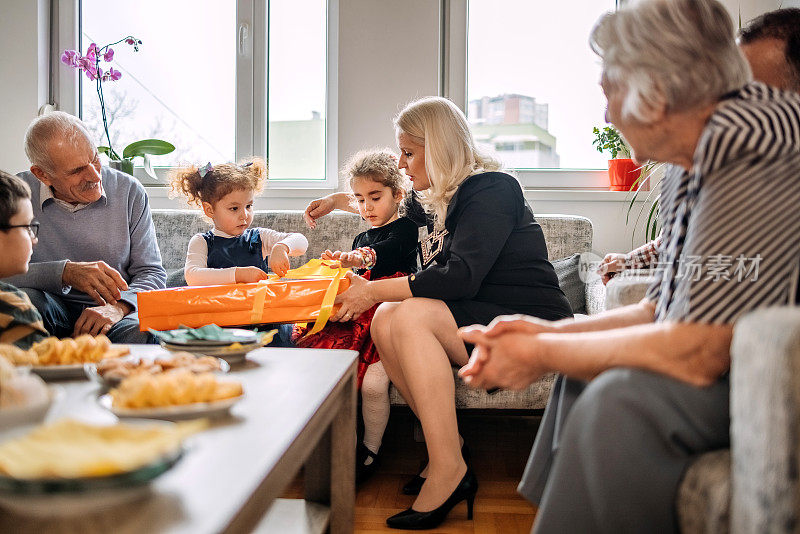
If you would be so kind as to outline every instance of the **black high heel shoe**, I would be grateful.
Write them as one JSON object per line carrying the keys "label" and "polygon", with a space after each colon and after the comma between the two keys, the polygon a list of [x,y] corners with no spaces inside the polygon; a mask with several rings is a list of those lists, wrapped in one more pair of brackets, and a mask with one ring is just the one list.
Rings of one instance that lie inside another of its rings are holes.
{"label": "black high heel shoe", "polygon": [[[407,495],[418,495],[426,479],[420,475],[416,475],[404,485],[401,490],[402,494]],[[471,455],[470,451],[465,442],[461,448],[461,453],[465,463],[469,466]]]}
{"label": "black high heel shoe", "polygon": [[419,512],[410,508],[387,519],[386,523],[390,528],[416,530],[423,530],[435,528],[443,522],[451,510],[462,501],[467,500],[467,517],[470,521],[473,516],[473,506],[478,487],[478,480],[472,471],[468,468],[463,478],[450,496],[436,509],[426,512]]}

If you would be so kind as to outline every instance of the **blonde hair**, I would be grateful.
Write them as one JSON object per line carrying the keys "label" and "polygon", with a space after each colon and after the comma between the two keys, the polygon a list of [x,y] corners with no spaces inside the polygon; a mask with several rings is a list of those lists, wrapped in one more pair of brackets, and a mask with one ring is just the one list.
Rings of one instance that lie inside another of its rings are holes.
{"label": "blonde hair", "polygon": [[251,190],[257,193],[261,192],[266,181],[267,169],[266,163],[261,158],[254,158],[239,164],[227,163],[215,165],[201,176],[201,168],[191,165],[174,170],[170,175],[171,191],[188,197],[189,203],[202,207],[203,202],[214,204],[229,193],[238,190]]}
{"label": "blonde hair", "polygon": [[383,148],[360,151],[353,155],[346,163],[343,168],[342,173],[352,191],[354,179],[361,177],[369,178],[374,181],[391,189],[394,194],[400,193],[405,194],[409,187],[409,181],[399,169],[397,156],[390,148]]}
{"label": "blonde hair", "polygon": [[430,188],[419,193],[420,200],[426,212],[433,215],[435,227],[441,228],[444,224],[448,206],[458,187],[468,177],[479,172],[499,170],[501,166],[499,162],[478,152],[466,118],[459,108],[449,100],[439,97],[425,97],[409,103],[394,120],[396,130],[409,136],[416,143],[424,147],[426,173],[430,182]]}

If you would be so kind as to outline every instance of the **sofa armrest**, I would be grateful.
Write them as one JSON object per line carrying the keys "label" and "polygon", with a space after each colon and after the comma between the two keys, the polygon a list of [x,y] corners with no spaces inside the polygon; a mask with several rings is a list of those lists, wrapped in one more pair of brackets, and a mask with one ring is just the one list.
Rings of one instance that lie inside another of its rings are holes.
{"label": "sofa armrest", "polygon": [[649,270],[632,270],[625,271],[611,279],[606,286],[605,309],[608,310],[638,303],[643,299],[654,278]]}
{"label": "sofa armrest", "polygon": [[800,471],[800,308],[774,307],[749,313],[736,323],[731,349],[731,422],[732,479],[731,528],[733,533],[800,532],[800,490],[798,478]]}
{"label": "sofa armrest", "polygon": [[586,314],[592,315],[605,311],[606,287],[599,277],[592,277],[585,285]]}

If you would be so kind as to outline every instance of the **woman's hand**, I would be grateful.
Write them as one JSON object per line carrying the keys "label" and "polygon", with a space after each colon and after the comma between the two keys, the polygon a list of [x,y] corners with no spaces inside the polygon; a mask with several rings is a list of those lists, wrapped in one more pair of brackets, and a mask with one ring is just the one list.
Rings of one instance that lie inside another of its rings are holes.
{"label": "woman's hand", "polygon": [[337,322],[345,322],[357,318],[377,303],[370,294],[369,281],[349,271],[346,275],[350,282],[350,287],[345,291],[337,296],[334,303],[341,305],[336,313],[329,320]]}
{"label": "woman's hand", "polygon": [[349,196],[347,193],[333,193],[324,197],[311,201],[305,210],[304,217],[307,226],[312,229],[316,228],[316,219],[326,215],[335,209],[340,209],[357,213],[357,210],[350,205]]}
{"label": "woman's hand", "polygon": [[553,322],[538,318],[521,314],[498,316],[486,327],[481,330],[483,334],[489,337],[496,337],[502,334],[507,333],[538,334],[539,333],[555,332],[558,330],[553,326]]}
{"label": "woman's hand", "polygon": [[460,329],[459,334],[464,341],[475,345],[469,362],[459,370],[459,375],[465,383],[473,387],[487,389],[495,387],[518,390],[523,389],[550,371],[542,362],[536,333],[523,332],[522,324],[517,323],[515,330],[507,330],[501,334],[487,335],[488,327],[474,326]]}
{"label": "woman's hand", "polygon": [[260,268],[252,266],[246,267],[235,267],[235,283],[253,283],[267,279],[269,275]]}
{"label": "woman's hand", "polygon": [[290,264],[288,256],[289,247],[283,243],[276,243],[272,248],[269,257],[269,268],[280,277],[283,277],[288,271],[290,267]]}
{"label": "woman's hand", "polygon": [[627,254],[611,253],[605,256],[597,269],[597,273],[601,275],[602,283],[605,285],[616,273],[621,272],[626,268]]}

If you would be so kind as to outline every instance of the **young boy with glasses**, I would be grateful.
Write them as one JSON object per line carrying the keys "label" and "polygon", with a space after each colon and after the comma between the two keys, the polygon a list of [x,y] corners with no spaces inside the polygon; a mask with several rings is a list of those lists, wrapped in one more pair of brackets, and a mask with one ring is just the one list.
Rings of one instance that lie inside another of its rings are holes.
{"label": "young boy with glasses", "polygon": [[[27,272],[33,246],[37,241],[39,224],[33,220],[33,214],[30,189],[24,181],[16,177],[0,171],[0,279]],[[0,344],[12,344],[22,349],[28,349],[34,343],[49,336],[43,324],[41,316],[25,294],[13,285],[0,281]]]}

